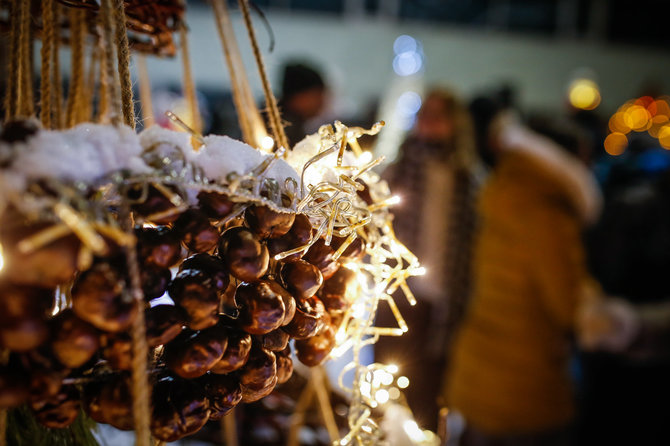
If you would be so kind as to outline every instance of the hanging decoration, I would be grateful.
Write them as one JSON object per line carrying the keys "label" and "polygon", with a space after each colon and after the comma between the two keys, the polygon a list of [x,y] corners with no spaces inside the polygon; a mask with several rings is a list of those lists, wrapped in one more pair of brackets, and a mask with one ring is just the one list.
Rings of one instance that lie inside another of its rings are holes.
{"label": "hanging decoration", "polygon": [[[349,431],[341,437],[331,422],[329,430],[336,444],[377,444],[383,436],[372,413],[381,400],[370,393],[381,372],[393,373],[393,366],[361,363],[361,350],[383,336],[401,336],[408,328],[392,297],[399,291],[412,305],[416,302],[405,281],[411,276],[424,273],[417,259],[394,235],[390,207],[398,201],[373,169],[382,161],[361,150],[356,139],[381,131],[383,121],[367,130],[334,122],[289,149],[252,25],[246,0],[239,0],[267,103],[274,150],[260,150],[262,139],[269,136],[255,107],[224,2],[214,1],[214,11],[230,72],[245,142],[218,135],[202,136],[188,57],[184,57],[184,79],[192,116],[188,123],[172,113],[169,117],[187,132],[150,126],[138,134],[129,69],[131,50],[160,55],[174,55],[173,33],[179,32],[183,55],[189,55],[182,1],[42,0],[40,8],[30,10],[30,2],[13,0],[9,9],[12,53],[5,121],[0,138],[0,299],[0,405],[7,420],[0,418],[0,445],[8,438],[21,445],[21,435],[55,435],[62,429],[82,432],[91,420],[134,432],[138,446],[149,446],[154,439],[168,443],[197,432],[209,420],[221,419],[241,402],[258,401],[292,376],[294,358],[312,368],[352,350],[353,361],[342,370],[340,383],[350,397]],[[42,39],[39,122],[33,118],[30,41],[36,35]],[[71,84],[63,107],[57,49],[66,34],[73,56]],[[387,328],[374,325],[378,306],[388,304],[398,324]],[[97,122],[91,122],[95,73],[99,72]],[[149,101],[150,86],[142,68],[142,102]],[[321,405],[328,405],[324,388],[315,388]],[[345,388],[343,375],[353,373],[353,387]],[[28,429],[33,421],[52,430]]]}

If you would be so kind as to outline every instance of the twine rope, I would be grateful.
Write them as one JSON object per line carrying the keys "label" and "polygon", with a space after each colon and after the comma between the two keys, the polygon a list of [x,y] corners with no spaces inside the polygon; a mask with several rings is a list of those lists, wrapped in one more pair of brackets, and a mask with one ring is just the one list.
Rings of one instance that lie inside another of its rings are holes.
{"label": "twine rope", "polygon": [[122,111],[125,124],[134,129],[135,129],[135,117],[132,84],[130,69],[130,52],[126,28],[126,18],[123,0],[114,0],[113,9],[114,13],[118,64],[118,72],[120,81],[121,91]]}
{"label": "twine rope", "polygon": [[142,55],[138,55],[137,60],[137,64],[139,84],[140,100],[143,125],[145,128],[154,124],[154,114],[153,110],[151,86],[146,64],[146,58]]}
{"label": "twine rope", "polygon": [[76,8],[72,8],[69,12],[71,36],[71,74],[70,85],[68,93],[66,116],[66,123],[68,127],[72,127],[80,122],[82,104],[84,93],[84,44],[85,34],[84,21],[85,19],[84,10]]}
{"label": "twine rope", "polygon": [[42,0],[42,13],[43,33],[44,33],[41,51],[41,65],[40,98],[41,103],[40,114],[41,121],[43,126],[48,129],[52,128],[53,96],[54,95],[52,87],[53,83],[52,67],[55,30],[53,0]]}
{"label": "twine rope", "polygon": [[239,68],[234,61],[234,57],[233,47],[237,47],[232,31],[232,25],[229,18],[225,0],[212,0],[217,28],[222,45],[231,81],[231,87],[234,103],[238,118],[243,139],[248,144],[254,144],[253,135],[240,88],[240,82],[238,75],[245,78],[245,74],[238,72]]}
{"label": "twine rope", "polygon": [[187,36],[188,32],[186,25],[182,23],[180,27],[180,40],[182,56],[183,74],[183,88],[185,97],[188,105],[192,120],[191,125],[194,130],[199,133],[202,131],[202,123],[200,115],[196,91],[191,68],[190,55]]}
{"label": "twine rope", "polygon": [[[130,293],[137,310],[131,328],[132,349],[131,376],[132,407],[134,421],[136,446],[152,446],[152,441],[150,426],[150,395],[149,376],[147,362],[149,348],[146,341],[146,332],[144,311],[145,307],[140,274],[140,268],[137,256],[136,245],[124,247],[128,274],[130,281]],[[133,222],[128,205],[122,205],[120,215],[124,230],[130,237],[134,237]]]}
{"label": "twine rope", "polygon": [[121,101],[119,89],[115,81],[114,64],[114,39],[113,22],[112,24],[113,14],[111,0],[101,0],[100,14],[102,31],[101,36],[101,43],[103,51],[104,69],[104,74],[101,75],[103,89],[108,101],[108,105],[103,118],[108,117],[111,123],[118,126],[121,122],[121,118],[118,113],[121,109]]}
{"label": "twine rope", "polygon": [[271,129],[276,143],[276,149],[282,147],[289,149],[286,135],[283,127],[279,110],[276,99],[271,89],[266,69],[251,20],[248,4],[248,0],[238,0],[242,13],[256,63],[261,81],[266,101]]}
{"label": "twine rope", "polygon": [[5,106],[5,120],[7,121],[11,119],[16,115],[18,99],[18,88],[20,67],[17,58],[19,47],[20,20],[18,20],[19,10],[19,0],[13,0],[10,5],[10,27],[9,46],[8,77],[6,85]]}
{"label": "twine rope", "polygon": [[[53,74],[53,90],[54,97],[52,101],[53,115],[52,124],[54,128],[64,128],[63,99],[62,82],[60,68],[59,47],[60,43],[58,38],[54,35],[52,56]],[[56,31],[59,21],[59,14],[60,10],[57,2],[52,2],[52,8],[54,20],[54,32]]]}
{"label": "twine rope", "polygon": [[17,112],[19,116],[27,117],[34,114],[34,107],[32,94],[31,55],[31,50],[30,1],[19,0],[19,64],[19,76]]}

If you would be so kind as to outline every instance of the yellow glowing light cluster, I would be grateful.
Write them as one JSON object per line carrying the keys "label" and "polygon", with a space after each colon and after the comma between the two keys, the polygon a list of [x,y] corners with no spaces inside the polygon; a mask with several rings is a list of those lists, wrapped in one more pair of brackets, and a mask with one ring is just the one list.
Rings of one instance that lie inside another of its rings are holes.
{"label": "yellow glowing light cluster", "polygon": [[568,94],[570,103],[576,108],[586,110],[592,110],[598,107],[601,101],[601,96],[597,84],[589,79],[581,78],[573,81],[570,85]]}
{"label": "yellow glowing light cluster", "polygon": [[[417,259],[396,237],[393,230],[389,208],[399,202],[399,197],[390,195],[387,184],[371,169],[383,160],[373,159],[369,152],[361,151],[356,139],[362,135],[379,132],[382,122],[368,131],[358,128],[348,128],[337,121],[334,126],[324,126],[320,129],[321,149],[315,156],[306,162],[302,172],[301,187],[304,196],[297,206],[297,210],[308,215],[317,228],[317,234],[312,241],[323,235],[328,245],[333,235],[347,238],[335,254],[337,258],[354,239],[361,238],[366,246],[365,262],[346,262],[343,266],[355,272],[358,278],[358,294],[345,314],[336,334],[336,345],[330,356],[336,358],[351,350],[353,358],[340,373],[339,384],[351,399],[348,421],[350,431],[337,444],[375,445],[380,441],[381,431],[371,415],[374,409],[400,397],[399,386],[410,384],[406,378],[393,386],[398,366],[381,364],[363,365],[360,360],[363,348],[376,342],[380,336],[399,336],[409,330],[392,296],[399,290],[412,306],[417,302],[407,284],[408,277],[425,274]],[[334,169],[337,173],[337,181],[323,181],[317,184],[305,183],[305,169],[334,153],[338,154]],[[388,305],[395,318],[395,326],[382,327],[374,324],[379,305]],[[353,387],[349,388],[344,384],[344,375],[352,371],[354,375]],[[343,156],[348,146],[352,149],[353,158]],[[278,254],[277,259],[293,254],[294,250]],[[358,194],[369,196],[367,203]]]}
{"label": "yellow glowing light cluster", "polygon": [[621,155],[628,145],[628,134],[632,132],[647,132],[651,136],[658,139],[661,146],[670,150],[670,97],[651,98],[649,95],[625,102],[610,118],[609,123],[610,133],[606,139],[604,145],[607,153],[614,156]]}

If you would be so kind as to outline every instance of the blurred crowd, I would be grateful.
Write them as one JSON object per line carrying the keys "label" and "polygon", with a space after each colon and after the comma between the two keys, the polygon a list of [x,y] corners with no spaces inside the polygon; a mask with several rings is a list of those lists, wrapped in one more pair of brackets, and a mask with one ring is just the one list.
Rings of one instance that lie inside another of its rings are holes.
{"label": "blurred crowd", "polygon": [[[396,234],[418,256],[428,273],[410,283],[419,301],[413,309],[397,298],[410,329],[404,337],[379,341],[375,348],[376,361],[397,364],[412,383],[406,399],[420,425],[436,429],[441,408],[448,407],[449,444],[466,446],[615,445],[670,445],[664,406],[670,399],[670,283],[664,275],[670,266],[670,151],[662,149],[655,139],[633,134],[626,153],[615,158],[602,150],[608,122],[596,112],[565,107],[564,112],[538,116],[525,113],[516,105],[514,87],[503,86],[465,102],[452,91],[438,88],[428,91],[394,162],[381,172],[403,203],[394,209]],[[307,122],[322,112],[329,91],[317,71],[301,63],[286,66],[282,104],[293,142],[308,132]],[[381,309],[379,324],[393,319]]]}

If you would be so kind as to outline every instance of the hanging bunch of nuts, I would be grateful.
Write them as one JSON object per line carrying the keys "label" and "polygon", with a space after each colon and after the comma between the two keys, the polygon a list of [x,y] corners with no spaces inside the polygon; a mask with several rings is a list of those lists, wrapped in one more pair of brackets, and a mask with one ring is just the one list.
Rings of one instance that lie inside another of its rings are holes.
{"label": "hanging bunch of nuts", "polygon": [[[171,182],[124,180],[119,195],[110,200],[98,187],[41,182],[29,186],[26,196],[55,204],[40,210],[38,219],[11,201],[1,215],[0,236],[5,265],[0,275],[0,347],[9,351],[9,361],[0,370],[0,407],[7,408],[27,403],[39,422],[50,428],[62,428],[73,422],[82,407],[93,420],[122,429],[133,429],[130,375],[133,359],[130,329],[139,311],[129,294],[131,279],[124,248],[128,241],[118,224],[120,207],[127,206],[136,224],[132,232],[145,304],[144,312],[152,388],[152,434],[158,439],[170,442],[199,430],[209,419],[219,419],[240,402],[258,401],[293,375],[293,356],[309,367],[323,363],[335,345],[335,334],[355,296],[355,274],[342,263],[359,260],[365,251],[363,242],[352,243],[337,260],[334,254],[345,238],[334,236],[328,246],[306,214],[279,207],[268,200],[249,200],[206,186],[192,194],[172,178]],[[75,221],[59,220],[44,209],[67,208]],[[4,143],[5,149],[32,142],[34,135],[28,132],[19,139]],[[288,204],[293,200],[284,192],[279,199]],[[277,261],[280,253],[298,251]],[[143,159],[151,159],[152,153],[141,153]]]}

